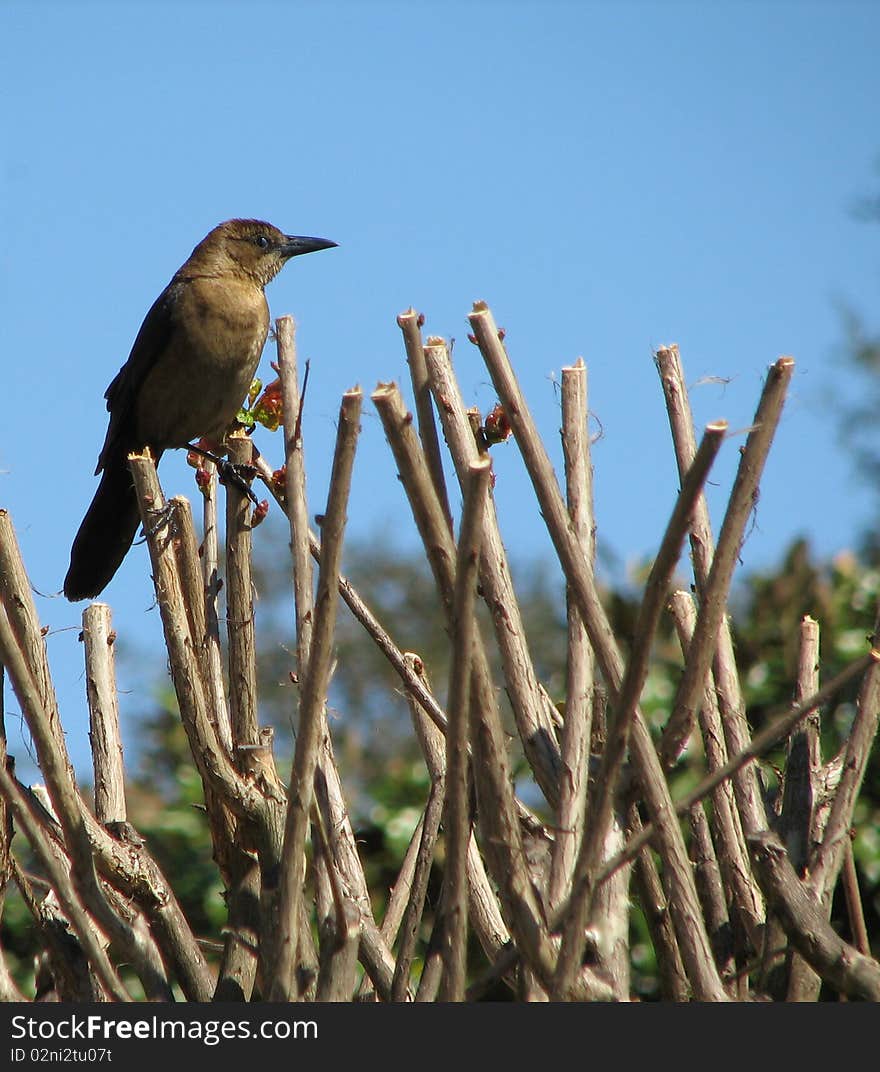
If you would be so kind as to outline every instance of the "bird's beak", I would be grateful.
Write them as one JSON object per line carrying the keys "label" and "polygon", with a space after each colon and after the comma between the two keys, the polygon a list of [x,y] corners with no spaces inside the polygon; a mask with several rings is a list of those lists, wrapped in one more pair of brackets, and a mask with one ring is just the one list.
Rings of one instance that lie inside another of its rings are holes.
{"label": "bird's beak", "polygon": [[280,247],[280,252],[283,258],[288,259],[295,256],[337,246],[337,242],[321,238],[294,236],[286,235],[284,241]]}

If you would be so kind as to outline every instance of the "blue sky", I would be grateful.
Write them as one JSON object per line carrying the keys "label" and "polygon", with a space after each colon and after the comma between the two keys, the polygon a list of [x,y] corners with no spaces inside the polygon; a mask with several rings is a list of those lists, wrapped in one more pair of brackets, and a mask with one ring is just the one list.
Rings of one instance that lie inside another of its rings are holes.
{"label": "blue sky", "polygon": [[[267,291],[272,313],[296,315],[300,356],[312,360],[304,429],[312,511],[323,507],[340,395],[358,382],[368,395],[378,381],[407,379],[396,314],[412,304],[426,315],[426,332],[455,338],[454,358],[467,401],[489,409],[495,400],[477,352],[466,340],[471,302],[484,298],[505,329],[512,361],[558,465],[558,371],[582,354],[589,367],[590,405],[605,434],[594,448],[599,539],[626,565],[655,550],[678,487],[652,348],[678,341],[689,380],[722,379],[693,389],[698,423],[724,417],[738,430],[751,421],[767,366],[782,353],[797,359],[793,386],[764,480],[757,522],[742,555],[744,571],[773,564],[793,537],[803,533],[824,556],[853,544],[871,505],[839,446],[828,399],[842,384],[840,301],[849,303],[876,326],[879,260],[876,229],[853,218],[853,204],[877,188],[880,8],[870,3],[455,3],[7,3],[0,5],[3,134],[0,155],[4,433],[0,439],[0,506],[11,511],[45,625],[62,715],[78,767],[88,758],[79,606],[58,597],[74,533],[97,483],[92,474],[106,426],[103,391],[125,359],[145,311],[198,240],[219,221],[236,215],[266,218],[287,232],[332,237],[340,248],[292,262]],[[414,544],[414,533],[378,419],[367,399],[349,514],[351,536]],[[119,667],[124,689],[165,670],[145,550],[135,548],[104,595],[124,646],[153,654],[136,669]],[[506,541],[514,558],[550,554],[550,546],[513,445],[496,450],[497,496]],[[724,448],[710,501],[717,530],[738,456],[735,437]],[[194,493],[183,459],[165,456],[161,473],[167,494]],[[10,747],[25,761],[12,698],[8,699]],[[278,439],[261,432],[257,442],[270,458],[280,450]],[[123,716],[145,704],[131,691],[123,697]]]}

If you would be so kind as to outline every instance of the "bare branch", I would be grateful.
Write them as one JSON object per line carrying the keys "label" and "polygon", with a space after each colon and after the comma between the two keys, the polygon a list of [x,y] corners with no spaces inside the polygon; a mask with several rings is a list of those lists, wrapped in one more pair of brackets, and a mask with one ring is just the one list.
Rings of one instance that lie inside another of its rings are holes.
{"label": "bare branch", "polygon": [[863,955],[839,938],[825,919],[819,904],[798,878],[780,841],[771,831],[749,836],[749,844],[758,877],[769,904],[780,919],[792,943],[818,974],[845,994],[871,1001],[880,1001],[880,964],[872,958]]}
{"label": "bare branch", "polygon": [[708,578],[700,593],[700,606],[692,640],[661,747],[661,753],[667,768],[675,763],[694,726],[697,708],[702,697],[718,640],[718,632],[725,614],[727,595],[743,541],[746,525],[757,503],[762,472],[782,410],[794,367],[793,358],[783,356],[770,369],[752,427],[742,454]]}
{"label": "bare branch", "polygon": [[[486,825],[485,843],[491,871],[500,889],[506,921],[517,937],[524,956],[532,963],[540,963],[543,976],[550,977],[552,958],[548,937],[540,918],[540,910],[524,862],[519,825],[510,784],[509,769],[494,689],[483,644],[476,638],[474,646],[474,679],[472,683],[471,740],[475,762],[473,767],[482,820]],[[411,426],[411,420],[394,385],[380,385],[371,396],[380,416],[434,574],[444,611],[450,623],[453,605],[455,548],[421,451]]]}
{"label": "bare branch", "polygon": [[[728,618],[722,616],[713,668],[717,696],[728,753],[735,754],[746,748],[751,738],[736,666],[732,638]],[[656,360],[667,405],[679,473],[682,478],[692,462],[696,449],[696,436],[678,346],[662,347],[657,351]],[[707,584],[715,551],[707,504],[704,495],[697,504],[691,534],[691,549],[697,593],[701,592]],[[752,832],[764,829],[767,825],[762,796],[754,767],[750,765],[740,769],[734,776],[733,782],[744,829]]]}
{"label": "bare branch", "polygon": [[114,665],[114,650],[115,634],[112,630],[110,608],[104,603],[95,603],[87,607],[83,613],[83,637],[85,649],[87,694],[90,716],[90,739],[92,747],[96,817],[103,825],[124,823],[127,818],[124,785],[123,750],[119,727],[119,714]]}
{"label": "bare branch", "polygon": [[[586,806],[595,680],[594,661],[587,633],[571,592],[566,590],[567,633],[566,700],[560,749],[561,771],[555,840],[552,851],[548,898],[551,909],[556,909],[570,894],[573,870],[584,827]],[[589,568],[595,567],[595,527],[592,497],[592,470],[587,422],[587,368],[580,358],[574,366],[562,369],[562,443],[565,465],[566,499],[573,529]]]}
{"label": "bare branch", "polygon": [[[583,839],[574,872],[571,895],[554,981],[554,997],[564,998],[574,979],[582,958],[585,925],[589,914],[596,875],[611,822],[615,789],[625,754],[630,730],[648,671],[648,662],[654,637],[688,528],[691,512],[724,438],[727,423],[719,422],[707,427],[701,446],[686,477],[647,582],[637,622],[629,661],[620,686],[617,714],[602,756],[593,794],[590,826]],[[690,951],[689,963],[697,963],[708,952],[697,946]],[[679,941],[683,946],[691,937],[679,933]],[[669,858],[668,865],[674,867],[678,861]]]}
{"label": "bare branch", "polygon": [[[501,538],[494,502],[490,496],[484,515],[481,542],[480,582],[484,597],[491,615],[504,673],[506,688],[526,757],[547,800],[554,806],[558,800],[560,769],[560,759],[553,721],[554,712],[549,699],[537,680],[528,646],[518,601],[511,580],[510,568]],[[425,356],[432,390],[461,488],[465,489],[468,468],[482,457],[452,368],[447,346],[442,339],[429,338]]]}
{"label": "bare branch", "polygon": [[[822,840],[811,863],[809,883],[812,890],[824,903],[829,902],[843,862],[845,845],[848,840],[854,810],[880,719],[880,659],[875,659],[865,675],[860,687],[855,718],[847,739],[842,774],[834,798]],[[874,626],[874,636],[880,635],[880,617]]]}
{"label": "bare branch", "polygon": [[[518,444],[567,581],[575,597],[596,656],[613,699],[618,697],[623,677],[623,661],[612,630],[596,590],[592,574],[574,534],[550,462],[511,367],[493,319],[485,303],[476,303],[469,320]],[[682,954],[695,953],[687,968],[697,997],[702,1000],[725,1000],[725,991],[714,965],[680,826],[671,820],[672,808],[671,799],[648,728],[638,708],[633,717],[631,745],[643,796],[658,829],[669,887],[670,908],[679,938],[689,938]]]}
{"label": "bare branch", "polygon": [[477,626],[474,608],[479,567],[483,520],[488,494],[491,466],[487,459],[472,464],[467,481],[459,535],[452,617],[453,629],[453,653],[450,675],[448,712],[449,724],[446,736],[446,780],[444,818],[446,852],[444,873],[442,950],[443,974],[440,986],[440,1001],[463,1001],[466,981],[467,923],[467,855],[471,832],[468,795],[468,752],[470,689],[472,674],[472,655]]}
{"label": "bare branch", "polygon": [[411,307],[397,317],[397,323],[402,331],[412,386],[420,439],[438,499],[447,517],[450,528],[452,532],[452,519],[445,479],[438,435],[432,406],[430,384],[421,335],[420,325],[423,318]]}
{"label": "bare branch", "polygon": [[202,467],[208,476],[202,489],[203,503],[203,539],[201,547],[202,576],[205,608],[205,666],[206,686],[219,740],[228,755],[232,755],[232,732],[223,676],[218,607],[218,598],[222,583],[219,573],[219,551],[217,493],[218,484],[215,464],[209,460],[202,460]]}
{"label": "bare branch", "polygon": [[[750,762],[784,738],[806,716],[829,701],[844,685],[854,678],[875,670],[880,662],[880,652],[873,650],[851,664],[800,705],[768,720],[764,729],[754,737],[746,749],[729,759],[724,765],[702,779],[698,785],[673,806],[676,815],[683,815],[695,804],[704,798],[742,766]],[[640,834],[629,839],[624,850],[603,868],[598,878],[599,883],[610,876],[616,868],[631,860],[656,834],[653,824],[648,824]]]}
{"label": "bare branch", "polygon": [[[711,827],[718,846],[718,858],[732,910],[742,925],[754,949],[760,949],[764,922],[763,896],[753,877],[731,779],[718,784],[712,795]],[[709,772],[718,770],[727,762],[728,756],[716,690],[707,685],[699,711],[699,719],[707,765]],[[692,594],[685,591],[675,591],[669,603],[683,653],[687,653],[697,616]]]}
{"label": "bare branch", "polygon": [[127,1002],[133,999],[119,977],[107,954],[110,940],[105,931],[99,928],[85,906],[73,878],[74,860],[58,851],[41,829],[40,824],[31,812],[33,801],[29,801],[18,784],[5,769],[0,769],[0,790],[16,824],[24,834],[48,877],[57,900],[88,961],[89,968],[93,970],[109,1000]]}
{"label": "bare branch", "polygon": [[314,608],[313,576],[309,541],[310,531],[309,527],[303,441],[297,434],[301,424],[302,399],[299,390],[294,318],[286,316],[275,320],[278,367],[282,391],[282,410],[284,417],[285,479],[285,510],[290,524],[295,603],[298,676],[302,677],[308,664]]}
{"label": "bare branch", "polygon": [[266,985],[271,1000],[289,1000],[295,987],[294,966],[298,938],[299,906],[305,868],[305,844],[317,765],[323,714],[332,663],[332,645],[336,615],[338,584],[347,501],[359,424],[362,395],[358,389],[345,393],[340,410],[336,447],[325,516],[311,652],[300,704],[300,720],[289,790],[278,903],[278,931],[273,952],[266,959],[272,966]]}

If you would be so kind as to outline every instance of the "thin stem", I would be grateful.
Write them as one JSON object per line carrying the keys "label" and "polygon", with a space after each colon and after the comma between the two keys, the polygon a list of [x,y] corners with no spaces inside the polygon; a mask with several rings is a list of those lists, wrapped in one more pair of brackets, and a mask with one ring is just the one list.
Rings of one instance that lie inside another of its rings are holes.
{"label": "thin stem", "polygon": [[448,497],[438,434],[432,405],[430,384],[421,335],[421,324],[424,318],[411,307],[396,318],[402,332],[413,391],[419,434],[433,484],[452,532],[452,518]]}
{"label": "thin stem", "polygon": [[[561,764],[553,719],[555,713],[548,697],[536,677],[517,597],[512,584],[510,568],[502,541],[494,502],[490,496],[483,518],[480,572],[481,590],[491,615],[509,699],[527,760],[546,799],[554,806],[558,800]],[[425,349],[425,357],[432,390],[460,485],[464,491],[469,466],[478,461],[481,456],[451,363],[448,348],[442,339],[431,337]]]}
{"label": "thin stem", "polygon": [[[228,482],[226,496],[226,590],[230,712],[235,766],[244,774],[255,777],[262,766],[272,763],[260,744],[257,708],[256,649],[252,570],[252,541],[249,520],[250,500],[236,484]],[[251,464],[254,449],[250,439],[237,433],[227,440],[230,463],[243,467]]]}
{"label": "thin stem", "polygon": [[[587,633],[571,592],[566,590],[567,648],[565,711],[560,745],[561,771],[555,840],[552,851],[548,898],[551,908],[556,909],[570,894],[573,870],[585,823],[595,675],[594,661]],[[595,527],[592,497],[592,471],[587,423],[587,369],[580,358],[574,366],[562,369],[562,442],[565,466],[566,501],[573,528],[589,568],[595,567]]]}
{"label": "thin stem", "polygon": [[444,872],[442,957],[443,971],[439,996],[441,1001],[463,1001],[466,979],[467,923],[467,855],[471,832],[468,793],[468,753],[470,690],[472,675],[472,655],[476,630],[475,605],[484,512],[488,495],[491,466],[487,459],[473,464],[467,481],[459,535],[453,608],[453,646],[448,705],[449,724],[446,736],[446,786],[444,816],[446,851]]}
{"label": "thin stem", "polygon": [[293,568],[296,624],[298,676],[302,676],[308,663],[313,623],[314,603],[313,574],[309,543],[309,528],[304,455],[304,447],[300,433],[303,401],[299,390],[294,318],[285,315],[275,321],[278,369],[281,382],[284,425],[285,475],[285,511],[289,519]]}
{"label": "thin stem", "polygon": [[[355,618],[363,628],[398,675],[404,688],[423,708],[432,720],[440,729],[445,731],[446,715],[435,698],[425,686],[407,661],[404,652],[397,646],[388,632],[378,620],[347,578],[341,575],[339,579],[339,594]],[[281,507],[285,509],[284,499],[278,493],[271,479],[271,468],[261,456],[254,461],[260,477]],[[309,531],[309,547],[313,560],[320,562],[321,542],[314,533]]]}
{"label": "thin stem", "polygon": [[[626,751],[629,733],[648,671],[649,659],[654,637],[686,534],[692,509],[724,439],[727,423],[719,422],[707,427],[701,446],[685,479],[647,582],[637,622],[629,661],[619,690],[617,714],[602,756],[592,799],[590,826],[584,837],[575,867],[567,918],[557,964],[553,993],[558,1000],[564,998],[575,977],[582,958],[584,929],[589,912],[602,850],[612,818],[614,794]],[[699,958],[703,951],[693,950],[693,959]]]}
{"label": "thin stem", "polygon": [[232,733],[223,674],[219,624],[218,601],[221,584],[219,573],[219,550],[217,496],[218,483],[215,463],[206,460],[203,467],[208,475],[206,486],[202,489],[203,509],[202,573],[205,608],[205,643],[206,685],[211,701],[219,740],[229,755],[232,755]]}
{"label": "thin stem", "polygon": [[[728,753],[733,754],[743,751],[750,739],[750,732],[738,676],[729,619],[723,615],[719,631],[717,647],[713,666],[714,682]],[[678,346],[660,348],[656,355],[656,364],[660,375],[670,422],[679,473],[682,477],[691,464],[696,448],[696,436]],[[715,550],[707,503],[704,495],[699,501],[694,516],[690,542],[697,593],[701,593],[707,584]],[[767,824],[761,791],[754,766],[750,765],[740,769],[734,777],[733,784],[745,832],[763,831]]]}
{"label": "thin stem", "polygon": [[[27,801],[19,785],[5,767],[0,767],[0,790],[15,822],[24,834],[45,870],[67,917],[102,985],[114,1001],[128,1002],[132,999],[107,956],[104,942],[100,940],[69,871],[65,869],[47,843],[38,823],[32,815]],[[5,612],[2,616],[4,633],[7,626]],[[77,862],[74,857],[72,862],[76,871]]]}
{"label": "thin stem", "polygon": [[[880,652],[873,650],[848,666],[812,696],[798,706],[770,719],[764,729],[754,737],[746,749],[730,758],[725,764],[702,779],[699,784],[673,806],[675,815],[683,815],[695,804],[705,797],[740,768],[762,754],[786,736],[801,720],[826,703],[848,682],[859,675],[874,671],[880,663]],[[630,860],[657,835],[654,825],[649,823],[640,834],[629,839],[623,851],[605,866],[598,877],[599,883],[608,877],[618,868]]]}
{"label": "thin stem", "polygon": [[750,433],[744,447],[708,577],[700,593],[700,606],[696,625],[661,746],[662,757],[667,768],[675,763],[694,726],[697,708],[702,697],[717,644],[719,630],[725,614],[727,595],[741,549],[748,520],[754,511],[764,466],[781,414],[794,366],[793,358],[783,357],[771,366]]}
{"label": "thin stem", "polygon": [[[718,849],[719,863],[735,917],[741,924],[753,948],[761,948],[764,919],[763,896],[752,874],[732,781],[728,780],[721,783],[712,793],[711,827]],[[708,771],[716,771],[726,763],[728,758],[718,698],[715,688],[707,685],[699,711],[699,720]],[[682,651],[685,656],[692,637],[697,615],[692,594],[687,591],[675,591],[670,598],[670,608]]]}
{"label": "thin stem", "polygon": [[290,1000],[295,988],[294,968],[298,937],[299,906],[305,871],[305,845],[320,743],[320,733],[333,656],[332,642],[334,633],[342,543],[362,398],[360,391],[356,389],[344,394],[339,416],[337,440],[324,523],[322,548],[310,659],[302,691],[299,728],[289,789],[278,899],[278,932],[275,938],[275,958],[267,984],[270,1000]]}
{"label": "thin stem", "polygon": [[[516,935],[524,956],[531,963],[540,963],[542,974],[550,976],[552,961],[549,939],[543,926],[535,894],[524,865],[520,831],[512,793],[506,749],[495,693],[483,644],[477,639],[474,646],[474,679],[472,683],[471,742],[475,760],[473,768],[481,816],[486,828],[485,841],[492,874],[499,886],[507,924]],[[395,385],[383,384],[371,395],[381,419],[429,559],[448,623],[452,628],[455,548],[421,450],[414,433],[411,420]]]}
{"label": "thin stem", "polygon": [[845,994],[875,1002],[880,1001],[880,964],[840,939],[825,918],[820,905],[794,872],[784,848],[775,835],[769,832],[749,837],[750,848],[758,877],[770,905],[780,919],[790,940],[818,974]]}
{"label": "thin stem", "polygon": [[421,925],[429,878],[443,811],[444,783],[442,779],[432,782],[425,811],[413,876],[408,899],[400,929],[401,934],[397,954],[391,997],[394,1002],[405,1002],[409,986],[411,967]]}
{"label": "thin stem", "polygon": [[105,603],[95,603],[88,606],[83,613],[83,637],[85,649],[87,692],[90,717],[90,739],[92,747],[96,817],[100,823],[124,823],[127,819],[124,785],[123,749],[119,728],[118,694],[116,688],[114,665],[114,643],[116,638],[111,625],[111,610]]}
{"label": "thin stem", "polygon": [[[619,693],[623,677],[623,660],[595,586],[594,579],[574,534],[554,474],[553,469],[487,306],[480,301],[468,318],[521,452],[555,548],[590,637],[591,643],[613,700]],[[703,1000],[725,1000],[725,991],[714,965],[681,829],[671,818],[672,804],[669,789],[658,761],[651,734],[638,708],[633,719],[631,748],[643,796],[660,834],[659,845],[664,861],[664,874],[669,884],[670,907],[697,999]]]}

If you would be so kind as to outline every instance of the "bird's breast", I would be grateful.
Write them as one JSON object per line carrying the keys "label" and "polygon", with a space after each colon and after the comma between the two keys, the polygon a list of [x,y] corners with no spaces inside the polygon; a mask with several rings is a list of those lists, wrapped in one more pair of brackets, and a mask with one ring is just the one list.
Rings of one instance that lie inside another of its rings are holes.
{"label": "bird's breast", "polygon": [[175,299],[174,326],[169,341],[146,378],[138,402],[138,424],[144,439],[159,447],[178,446],[204,436],[219,439],[236,415],[256,371],[268,332],[269,314],[262,288],[236,281],[197,279],[187,281]]}

